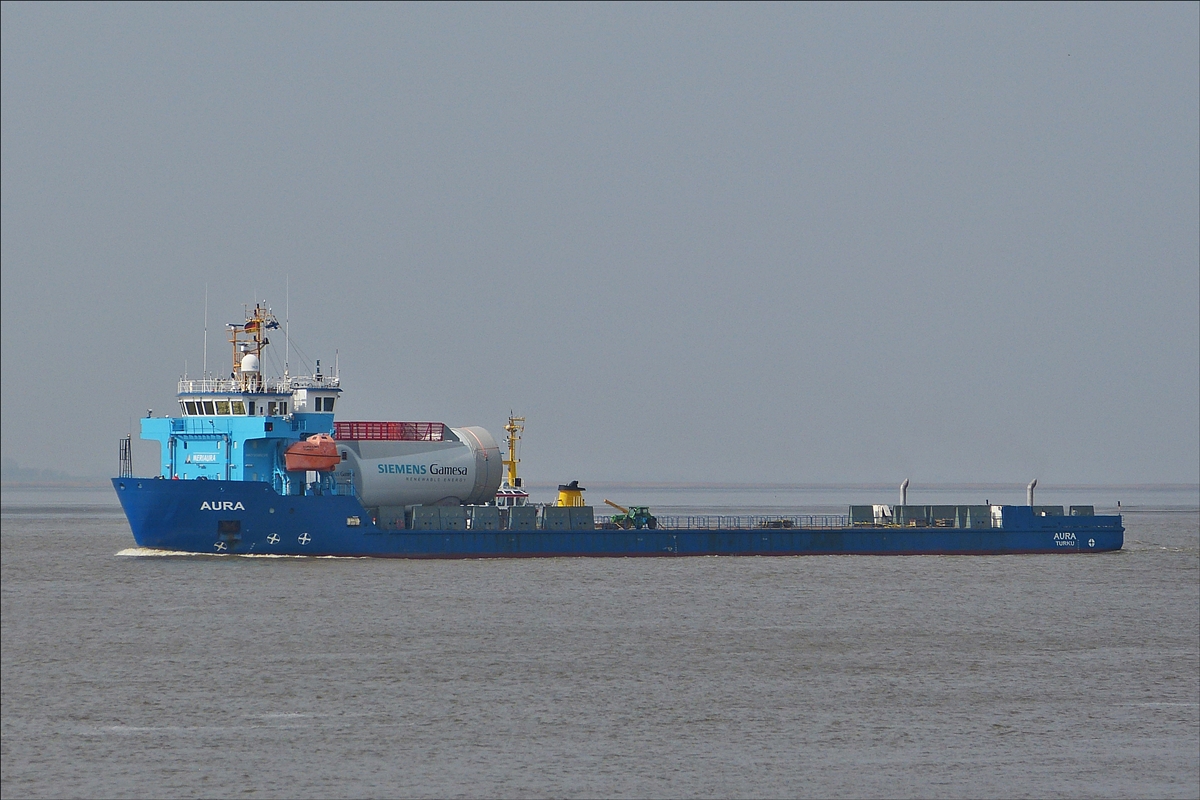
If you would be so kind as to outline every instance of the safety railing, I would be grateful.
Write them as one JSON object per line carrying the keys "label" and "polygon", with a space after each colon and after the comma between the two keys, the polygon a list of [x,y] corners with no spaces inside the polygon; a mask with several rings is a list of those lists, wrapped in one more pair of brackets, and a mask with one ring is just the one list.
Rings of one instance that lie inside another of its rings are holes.
{"label": "safety railing", "polygon": [[334,438],[338,440],[405,441],[443,441],[445,425],[439,422],[376,422],[351,421],[334,423]]}
{"label": "safety railing", "polygon": [[257,385],[231,378],[208,378],[204,379],[180,379],[178,383],[178,394],[287,394],[291,392],[293,387],[290,383],[280,379],[268,379]]}
{"label": "safety railing", "polygon": [[[850,527],[848,515],[791,515],[787,516],[767,515],[701,515],[681,516],[664,515],[656,517],[657,528],[672,530],[763,530],[812,529],[838,529]],[[598,516],[596,522],[598,526],[612,525],[612,517]]]}
{"label": "safety railing", "polygon": [[267,378],[256,383],[245,379],[224,378],[180,379],[178,383],[178,394],[230,393],[241,394],[259,394],[263,393],[286,394],[301,388],[340,388],[340,379],[335,376],[294,376],[287,378]]}

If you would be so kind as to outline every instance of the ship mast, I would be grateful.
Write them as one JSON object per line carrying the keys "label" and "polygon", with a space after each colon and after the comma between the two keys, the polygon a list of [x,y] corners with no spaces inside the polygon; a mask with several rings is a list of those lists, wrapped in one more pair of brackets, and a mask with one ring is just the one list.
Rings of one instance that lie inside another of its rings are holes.
{"label": "ship mast", "polygon": [[226,326],[230,333],[233,355],[233,376],[237,379],[242,391],[260,391],[264,388],[261,368],[262,349],[270,342],[265,334],[265,330],[279,327],[278,323],[270,309],[256,303],[252,312],[247,311],[245,324],[230,323]]}
{"label": "ship mast", "polygon": [[517,465],[519,461],[516,455],[517,445],[524,427],[525,418],[514,416],[510,414],[507,424],[503,427],[507,434],[508,458],[501,461],[508,471],[507,482],[508,486],[515,487],[519,486],[519,479],[517,473]]}

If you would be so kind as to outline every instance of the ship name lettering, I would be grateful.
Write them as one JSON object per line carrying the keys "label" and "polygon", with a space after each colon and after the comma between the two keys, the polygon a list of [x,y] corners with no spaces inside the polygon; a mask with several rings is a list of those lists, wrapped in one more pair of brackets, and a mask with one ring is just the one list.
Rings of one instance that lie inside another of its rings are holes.
{"label": "ship name lettering", "polygon": [[240,510],[245,510],[244,504],[240,501],[216,501],[203,501],[199,510],[227,511]]}
{"label": "ship name lettering", "polygon": [[1056,532],[1054,535],[1054,541],[1070,540],[1072,541],[1076,540],[1076,536],[1074,532]]}

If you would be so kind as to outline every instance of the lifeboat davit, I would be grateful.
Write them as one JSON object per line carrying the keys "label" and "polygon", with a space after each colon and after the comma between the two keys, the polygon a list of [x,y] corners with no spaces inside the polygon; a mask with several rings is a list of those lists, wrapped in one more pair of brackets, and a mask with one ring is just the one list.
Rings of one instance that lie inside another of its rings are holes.
{"label": "lifeboat davit", "polygon": [[285,451],[285,466],[287,471],[332,471],[340,461],[340,456],[333,438],[326,433],[319,433],[291,445]]}

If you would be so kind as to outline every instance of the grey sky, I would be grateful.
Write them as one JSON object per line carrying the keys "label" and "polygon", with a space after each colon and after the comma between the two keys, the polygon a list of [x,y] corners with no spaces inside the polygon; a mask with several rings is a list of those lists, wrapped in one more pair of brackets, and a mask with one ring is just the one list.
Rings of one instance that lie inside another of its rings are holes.
{"label": "grey sky", "polygon": [[292,340],[325,366],[340,352],[344,419],[437,420],[500,429],[510,408],[528,417],[522,466],[529,480],[785,482],[889,481],[1198,482],[1200,464],[1200,5],[624,5],[578,6],[63,5],[4,3],[2,13],[2,195],[3,455],[29,467],[108,475],[116,468],[116,440],[145,409],[172,411],[176,378],[200,371],[205,283],[210,293],[209,368],[229,371],[222,327],[257,297],[282,314],[290,274]]}

